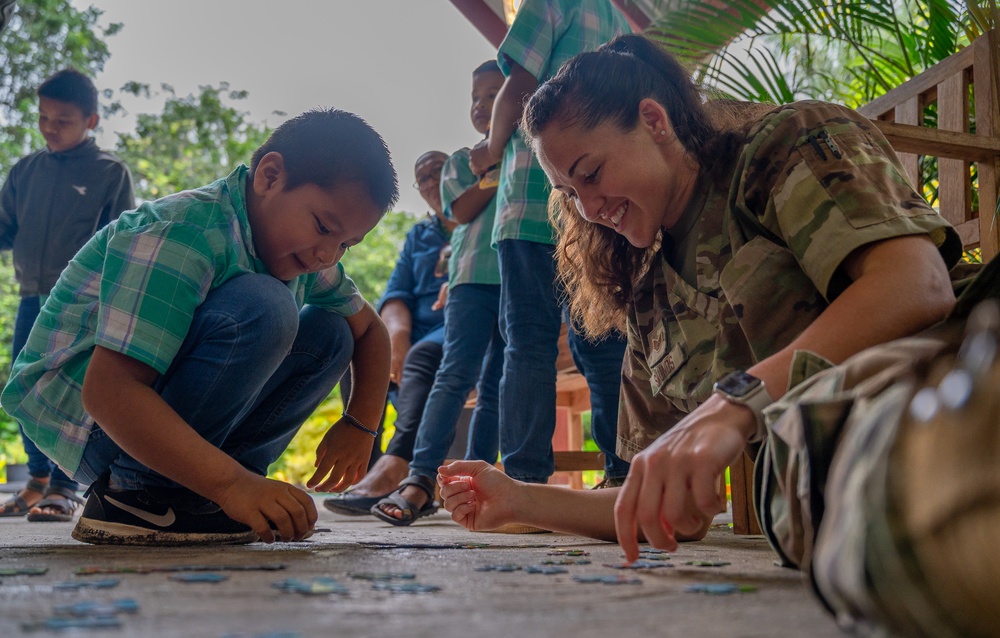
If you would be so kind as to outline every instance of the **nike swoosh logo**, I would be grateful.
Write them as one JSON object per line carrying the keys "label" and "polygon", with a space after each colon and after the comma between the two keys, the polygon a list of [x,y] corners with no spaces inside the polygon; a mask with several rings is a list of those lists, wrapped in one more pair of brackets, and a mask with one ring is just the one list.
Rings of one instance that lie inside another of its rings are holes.
{"label": "nike swoosh logo", "polygon": [[85,196],[87,190],[86,186],[83,186],[71,185],[72,188],[78,192],[81,196]]}
{"label": "nike swoosh logo", "polygon": [[168,527],[176,521],[176,517],[172,508],[168,508],[167,512],[162,515],[156,515],[144,510],[132,507],[118,501],[110,496],[105,495],[106,500],[117,507],[143,520],[159,527]]}

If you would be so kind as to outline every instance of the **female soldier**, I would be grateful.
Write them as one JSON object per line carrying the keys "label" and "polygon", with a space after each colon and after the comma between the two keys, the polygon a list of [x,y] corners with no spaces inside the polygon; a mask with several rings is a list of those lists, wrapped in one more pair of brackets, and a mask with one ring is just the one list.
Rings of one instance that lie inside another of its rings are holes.
{"label": "female soldier", "polygon": [[955,301],[947,272],[960,256],[961,243],[955,231],[909,185],[889,144],[869,121],[847,108],[818,102],[802,102],[776,108],[738,124],[734,109],[704,101],[686,71],[658,46],[640,36],[622,36],[595,52],[578,55],[536,91],[527,104],[522,126],[555,189],[564,195],[557,214],[559,271],[568,292],[571,312],[591,335],[625,327],[629,343],[623,368],[618,450],[633,465],[622,489],[580,492],[516,483],[483,465],[461,462],[441,469],[442,497],[455,520],[472,529],[489,529],[512,522],[620,541],[629,559],[637,557],[637,538],[644,537],[657,548],[674,549],[677,540],[702,538],[721,505],[718,486],[725,468],[750,444],[765,437],[762,409],[785,394],[792,381],[806,376],[811,362],[839,363],[865,348],[915,333],[944,318]]}

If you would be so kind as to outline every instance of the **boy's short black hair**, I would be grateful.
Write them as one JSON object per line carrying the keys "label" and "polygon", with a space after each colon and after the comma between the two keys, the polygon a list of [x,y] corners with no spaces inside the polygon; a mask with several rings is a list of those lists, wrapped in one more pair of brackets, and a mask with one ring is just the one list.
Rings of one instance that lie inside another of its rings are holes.
{"label": "boy's short black hair", "polygon": [[502,73],[497,61],[495,59],[484,62],[475,69],[472,74],[474,78],[484,73]]}
{"label": "boy's short black hair", "polygon": [[91,79],[76,69],[67,68],[59,71],[43,82],[37,89],[37,96],[75,105],[81,110],[86,119],[96,113],[98,104],[97,90]]}
{"label": "boy's short black hair", "polygon": [[305,112],[281,124],[252,156],[250,167],[251,180],[259,163],[267,153],[276,152],[282,154],[286,176],[285,188],[289,190],[305,184],[314,184],[328,190],[344,183],[358,182],[364,185],[373,203],[385,213],[397,202],[399,196],[398,183],[387,146],[379,134],[357,115],[333,108],[321,108]]}

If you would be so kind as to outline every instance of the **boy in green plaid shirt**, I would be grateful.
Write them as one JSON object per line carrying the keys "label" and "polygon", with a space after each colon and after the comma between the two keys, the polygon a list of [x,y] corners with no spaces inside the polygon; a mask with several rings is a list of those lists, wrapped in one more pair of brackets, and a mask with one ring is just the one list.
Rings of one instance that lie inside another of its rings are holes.
{"label": "boy in green plaid shirt", "polygon": [[[524,99],[576,54],[593,49],[630,29],[623,14],[607,0],[524,0],[498,52],[498,63],[507,78],[496,99],[488,138],[471,150],[470,167],[479,176],[501,161],[493,240],[497,247],[501,274],[501,331],[507,342],[500,392],[500,443],[505,471],[512,477],[529,483],[545,483],[554,470],[551,441],[556,417],[556,358],[563,311],[557,286],[554,257],[554,230],[548,219],[548,202],[551,186],[536,158],[516,127],[521,118]],[[628,464],[616,456],[618,400],[625,346],[624,336],[616,332],[597,343],[590,343],[573,329],[569,330],[569,347],[590,388],[594,439],[605,456],[605,485],[621,484],[628,471]]]}
{"label": "boy in green plaid shirt", "polygon": [[362,240],[398,198],[396,176],[383,140],[363,120],[349,113],[332,109],[310,111],[286,122],[254,153],[251,164],[210,185],[144,204],[99,232],[70,263],[47,300],[3,392],[2,404],[40,448],[79,482],[91,485],[88,501],[72,536],[94,544],[182,545],[303,539],[318,516],[310,496],[296,487],[265,478],[268,465],[280,455],[300,425],[352,365],[356,389],[342,419],[332,426],[317,449],[317,469],[307,485],[320,490],[338,490],[363,477],[388,383],[389,343],[385,328],[338,263],[347,250]]}
{"label": "boy in green plaid shirt", "polygon": [[[442,358],[418,428],[409,475],[396,491],[376,503],[371,510],[376,517],[398,526],[408,525],[418,518],[438,510],[433,498],[436,474],[454,440],[456,425],[469,393],[478,381],[477,403],[471,422],[465,458],[495,463],[498,453],[498,396],[505,344],[499,330],[500,276],[497,253],[490,243],[495,214],[495,187],[482,188],[479,177],[469,169],[469,149],[463,148],[450,156],[443,167],[440,188],[445,215],[460,223],[452,232],[447,301],[445,307],[445,336]],[[496,63],[491,60],[473,70],[471,118],[474,128],[481,134],[488,133],[494,100],[505,79]]]}

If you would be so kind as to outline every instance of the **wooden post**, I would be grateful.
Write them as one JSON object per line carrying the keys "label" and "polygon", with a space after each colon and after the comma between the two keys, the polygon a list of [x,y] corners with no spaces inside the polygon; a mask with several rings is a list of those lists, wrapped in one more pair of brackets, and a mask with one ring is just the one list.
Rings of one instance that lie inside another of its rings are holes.
{"label": "wooden post", "polygon": [[[971,46],[974,47],[974,84],[976,116],[976,135],[991,138],[1000,135],[1000,33],[995,29],[976,39]],[[978,163],[978,182],[980,233],[980,246],[984,263],[996,255],[1000,246],[1000,236],[996,216],[998,196],[998,177],[1000,173],[1000,158],[994,157]]]}

